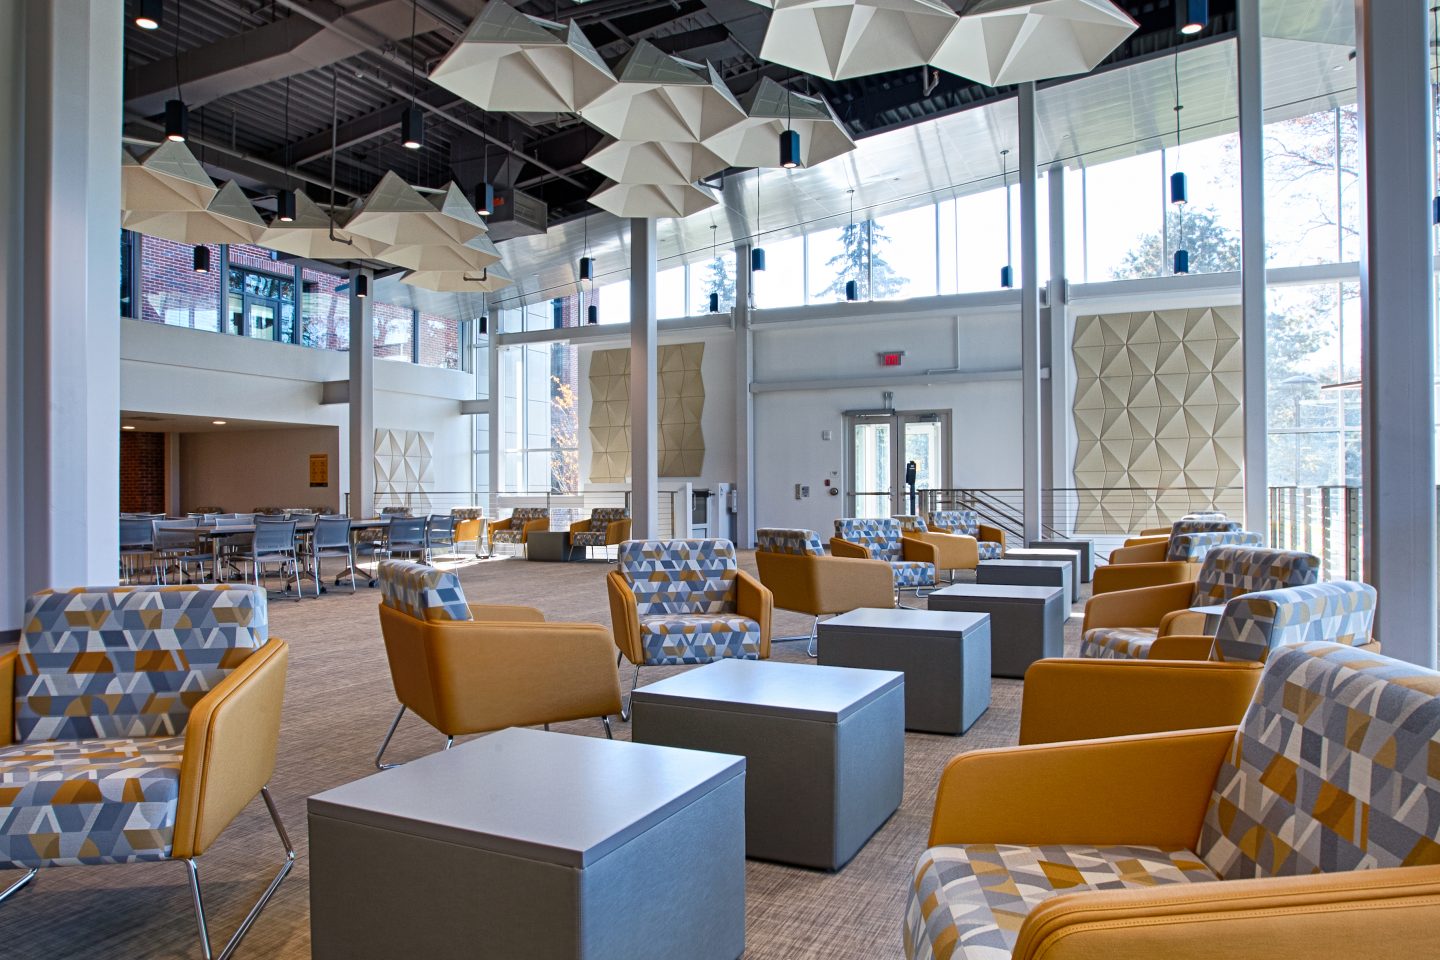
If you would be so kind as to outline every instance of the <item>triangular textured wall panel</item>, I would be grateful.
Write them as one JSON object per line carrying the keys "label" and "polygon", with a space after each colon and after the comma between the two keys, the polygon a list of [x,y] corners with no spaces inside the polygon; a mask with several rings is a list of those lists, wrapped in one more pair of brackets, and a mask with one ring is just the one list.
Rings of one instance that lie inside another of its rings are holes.
{"label": "triangular textured wall panel", "polygon": [[[659,476],[666,477],[696,477],[704,471],[705,443],[701,425],[705,396],[702,368],[704,346],[703,342],[659,346],[657,353],[657,436]],[[626,349],[596,351],[591,358],[589,378],[592,399],[590,412],[591,460],[589,481],[596,483],[625,483],[629,478],[631,458],[630,443],[629,394],[630,354]]]}
{"label": "triangular textured wall panel", "polygon": [[1164,523],[1191,510],[1212,505],[1217,491],[1240,487],[1243,452],[1241,317],[1238,306],[1081,316],[1077,318],[1072,344],[1077,377],[1073,413],[1078,441],[1073,475],[1079,489],[1077,527],[1088,532],[1124,533]]}
{"label": "triangular textured wall panel", "polygon": [[375,496],[382,506],[407,506],[417,513],[428,513],[432,505],[430,494],[434,484],[433,459],[434,433],[383,429],[376,429],[375,434]]}

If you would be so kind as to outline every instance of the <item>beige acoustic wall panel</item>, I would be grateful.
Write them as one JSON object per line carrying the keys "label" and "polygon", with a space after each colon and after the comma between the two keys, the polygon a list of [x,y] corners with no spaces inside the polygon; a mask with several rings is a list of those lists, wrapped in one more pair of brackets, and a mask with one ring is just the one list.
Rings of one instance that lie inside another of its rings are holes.
{"label": "beige acoustic wall panel", "polygon": [[[703,342],[659,346],[657,358],[657,435],[659,477],[693,477],[702,474],[705,456],[705,443],[702,425],[705,395],[702,371]],[[589,378],[592,399],[590,412],[591,460],[589,481],[597,483],[623,483],[629,479],[631,454],[630,447],[629,388],[630,353],[627,349],[598,351],[592,355]]]}
{"label": "beige acoustic wall panel", "polygon": [[432,506],[430,494],[434,485],[433,458],[435,433],[386,429],[376,429],[374,462],[375,476],[375,493],[377,500],[383,500],[385,505],[398,504],[407,506],[417,513],[428,512]]}
{"label": "beige acoustic wall panel", "polygon": [[1242,481],[1243,439],[1241,323],[1239,306],[1081,316],[1077,318],[1072,348],[1077,373],[1073,415],[1078,442],[1074,470],[1078,499],[1077,525],[1088,532],[1127,533],[1236,496]]}

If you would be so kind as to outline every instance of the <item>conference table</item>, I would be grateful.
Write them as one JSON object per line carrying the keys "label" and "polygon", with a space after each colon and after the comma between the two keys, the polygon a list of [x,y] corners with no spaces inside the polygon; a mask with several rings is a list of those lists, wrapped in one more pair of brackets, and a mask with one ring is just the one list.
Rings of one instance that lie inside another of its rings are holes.
{"label": "conference table", "polygon": [[[210,541],[212,558],[212,570],[218,580],[220,567],[222,543],[227,537],[252,534],[256,531],[256,524],[228,525],[202,524],[195,528],[197,538]],[[385,528],[391,523],[388,516],[368,519],[352,520],[350,529],[352,552],[357,546],[356,534],[361,531]],[[315,520],[295,520],[297,535],[314,533]],[[313,572],[301,569],[296,585],[299,591],[298,580],[309,579],[316,580],[317,592],[326,592],[326,586],[317,580]],[[336,584],[351,573],[351,568],[347,568],[334,579]],[[368,586],[373,587],[378,583],[374,577],[368,577]],[[360,572],[357,566],[354,572]],[[291,581],[287,579],[287,588]]]}

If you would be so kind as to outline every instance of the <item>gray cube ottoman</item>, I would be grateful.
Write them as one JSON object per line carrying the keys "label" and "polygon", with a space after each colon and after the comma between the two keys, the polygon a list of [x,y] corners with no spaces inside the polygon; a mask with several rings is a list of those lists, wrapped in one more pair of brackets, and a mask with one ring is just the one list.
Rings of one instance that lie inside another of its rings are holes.
{"label": "gray cube ottoman", "polygon": [[930,594],[928,600],[929,609],[989,614],[991,626],[991,676],[1014,678],[1022,678],[1029,665],[1039,659],[1064,656],[1064,626],[1069,610],[1063,588],[1058,586],[1027,586],[978,584],[950,585]]}
{"label": "gray cube ottoman", "polygon": [[[568,562],[576,560],[568,531],[536,531],[528,535],[525,555],[527,560],[543,562]],[[580,559],[584,559],[584,549],[580,548]]]}
{"label": "gray cube ottoman", "polygon": [[1047,539],[1032,540],[1027,543],[1027,547],[1034,548],[1055,548],[1075,550],[1080,553],[1081,582],[1092,582],[1094,570],[1094,540],[1086,538],[1053,538]]}
{"label": "gray cube ottoman", "polygon": [[632,736],[636,742],[743,755],[746,759],[745,798],[747,856],[834,871],[848,862],[899,806],[903,792],[904,686],[902,673],[727,658],[637,689],[632,696]]}
{"label": "gray cube ottoman", "polygon": [[926,610],[861,608],[821,622],[818,631],[818,660],[821,665],[902,671],[905,678],[905,729],[955,735],[964,734],[990,705],[991,644],[989,616],[982,614]]}
{"label": "gray cube ottoman", "polygon": [[[1004,560],[1064,562],[1069,564],[1071,568],[1069,579],[1071,604],[1080,600],[1081,563],[1078,551],[1061,549],[1017,548],[1007,551]],[[987,581],[991,582],[1010,582],[1008,581]],[[1027,582],[1021,579],[1017,582]]]}
{"label": "gray cube ottoman", "polygon": [[311,933],[314,960],[393,960],[404,956],[441,960],[480,957],[579,958],[586,960],[692,957],[734,960],[744,951],[744,758],[511,728],[314,796],[309,802]]}
{"label": "gray cube ottoman", "polygon": [[1007,559],[980,561],[975,573],[975,582],[979,584],[992,584],[1038,586],[1060,586],[1063,590],[1067,605],[1078,601],[1078,585],[1073,581],[1074,562],[1068,558],[1056,560],[1024,559]]}

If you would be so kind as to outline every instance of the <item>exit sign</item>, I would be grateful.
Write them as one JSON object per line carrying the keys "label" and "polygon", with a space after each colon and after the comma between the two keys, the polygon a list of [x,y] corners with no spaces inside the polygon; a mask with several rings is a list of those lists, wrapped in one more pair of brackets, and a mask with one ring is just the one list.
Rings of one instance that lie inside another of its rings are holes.
{"label": "exit sign", "polygon": [[880,352],[878,355],[880,367],[898,367],[902,366],[905,355],[905,351],[891,351],[889,352]]}

